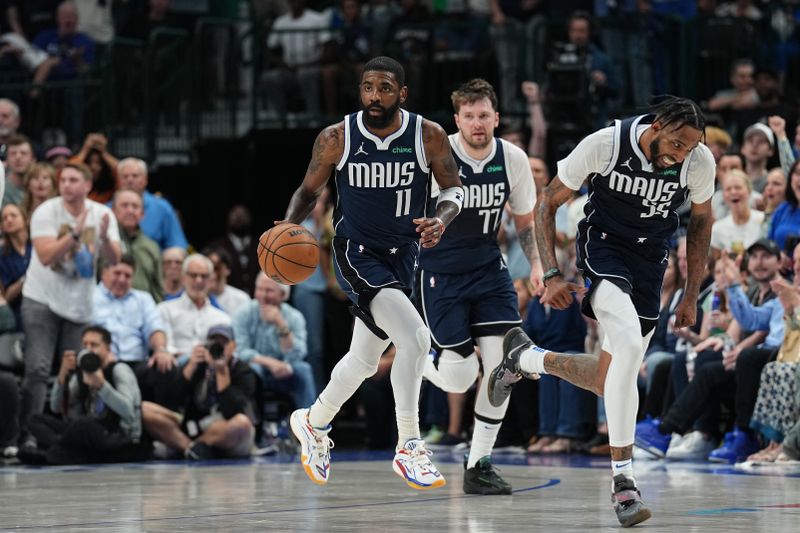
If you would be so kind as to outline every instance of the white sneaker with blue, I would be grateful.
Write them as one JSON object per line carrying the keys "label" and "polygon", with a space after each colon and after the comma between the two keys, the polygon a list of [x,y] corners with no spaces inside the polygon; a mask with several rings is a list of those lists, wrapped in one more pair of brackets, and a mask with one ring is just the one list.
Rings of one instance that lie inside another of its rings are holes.
{"label": "white sneaker with blue", "polygon": [[418,490],[427,490],[441,487],[446,484],[445,479],[429,458],[432,454],[425,446],[425,442],[420,439],[409,439],[402,447],[397,449],[393,462],[393,469],[398,476],[402,477],[411,488]]}

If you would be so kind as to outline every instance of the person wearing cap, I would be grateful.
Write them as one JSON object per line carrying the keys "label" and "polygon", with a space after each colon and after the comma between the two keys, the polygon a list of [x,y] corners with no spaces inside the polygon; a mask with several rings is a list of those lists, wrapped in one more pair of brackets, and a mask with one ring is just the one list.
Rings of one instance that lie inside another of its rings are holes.
{"label": "person wearing cap", "polygon": [[255,299],[244,306],[234,317],[233,324],[238,341],[237,357],[250,363],[253,369],[261,379],[267,390],[275,390],[291,394],[296,406],[312,405],[317,395],[311,365],[305,361],[307,354],[307,332],[305,319],[302,313],[284,301],[288,298],[288,287],[278,284],[260,271],[256,278]]}
{"label": "person wearing cap", "polygon": [[67,146],[54,146],[47,150],[45,154],[45,159],[59,172],[73,155],[73,153]]}
{"label": "person wearing cap", "polygon": [[[733,336],[739,330],[739,342],[727,349],[724,337],[714,337],[712,349],[699,354],[695,362],[695,376],[675,401],[661,420],[641,422],[637,426],[637,446],[650,444],[649,450],[658,449],[670,456],[668,449],[674,433],[688,437],[690,429],[698,430],[693,437],[695,450],[711,450],[718,426],[717,405],[722,401],[735,412],[735,426],[733,431],[725,435],[722,446],[707,453],[710,461],[731,463],[743,461],[760,447],[748,425],[755,405],[761,370],[776,353],[783,340],[783,307],[772,291],[770,283],[777,279],[780,252],[775,243],[762,238],[747,249],[748,270],[755,281],[755,287],[745,294],[738,265],[724,253],[721,257],[723,272],[718,281],[718,289],[725,290],[735,324],[727,330]],[[697,366],[704,356],[708,356],[702,366]]]}
{"label": "person wearing cap", "polygon": [[758,122],[746,128],[744,132],[741,152],[745,160],[745,172],[750,177],[754,191],[762,193],[766,183],[768,168],[768,161],[773,156],[775,147],[775,138],[772,129],[765,124]]}
{"label": "person wearing cap", "polygon": [[181,370],[181,378],[176,384],[176,391],[184,400],[179,413],[152,402],[142,402],[142,415],[144,427],[151,437],[190,460],[200,460],[227,457],[246,457],[250,455],[254,442],[255,400],[257,377],[247,364],[235,358],[236,344],[233,328],[227,324],[217,324],[208,329],[205,343],[195,345],[188,360]]}

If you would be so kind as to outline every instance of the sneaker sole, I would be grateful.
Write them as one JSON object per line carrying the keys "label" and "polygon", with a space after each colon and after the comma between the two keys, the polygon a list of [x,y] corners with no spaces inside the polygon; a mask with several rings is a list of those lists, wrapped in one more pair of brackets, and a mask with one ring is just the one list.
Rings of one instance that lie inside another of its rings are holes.
{"label": "sneaker sole", "polygon": [[392,464],[394,472],[405,481],[407,485],[413,489],[422,491],[426,490],[430,490],[442,487],[446,485],[446,481],[444,477],[441,477],[440,479],[429,485],[422,485],[408,479],[402,472],[402,471],[395,461],[393,461]]}
{"label": "sneaker sole", "polygon": [[642,507],[641,509],[634,514],[628,517],[624,521],[621,519],[619,520],[622,527],[631,527],[635,525],[645,521],[651,518],[652,514],[650,510],[646,507]]}
{"label": "sneaker sole", "polygon": [[512,488],[504,489],[499,489],[495,487],[480,487],[474,488],[470,487],[462,486],[463,491],[465,494],[484,495],[512,495]]}
{"label": "sneaker sole", "polygon": [[322,480],[316,478],[312,469],[307,463],[308,459],[308,451],[306,448],[305,439],[303,436],[303,427],[304,422],[301,420],[297,420],[301,415],[296,416],[295,412],[290,417],[290,427],[295,438],[299,443],[301,447],[301,464],[306,474],[310,480],[316,484],[321,485],[327,484],[328,479]]}

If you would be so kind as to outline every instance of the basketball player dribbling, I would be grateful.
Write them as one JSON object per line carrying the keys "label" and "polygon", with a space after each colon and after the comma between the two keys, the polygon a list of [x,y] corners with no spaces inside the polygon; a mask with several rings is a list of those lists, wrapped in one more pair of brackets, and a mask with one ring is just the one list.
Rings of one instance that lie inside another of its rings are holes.
{"label": "basketball player dribbling", "polygon": [[545,292],[540,302],[562,310],[572,302],[572,293],[586,290],[563,279],[555,258],[554,212],[588,179],[590,196],[577,235],[577,264],[591,284],[583,302],[584,313],[598,321],[605,335],[600,356],[558,354],[534,345],[521,329],[510,330],[503,340],[504,362],[491,372],[488,393],[493,404],[499,405],[506,399],[514,383],[529,373],[549,373],[604,397],[612,459],[612,502],[619,521],[626,528],[650,518],[652,512],[645,506],[633,477],[632,451],[638,402],[637,375],[659,314],[659,294],[668,259],[667,241],[679,226],[677,210],[687,198],[691,199],[691,216],[686,233],[688,274],[684,295],[675,312],[675,328],[687,327],[695,323],[697,300],[708,254],[712,221],[711,199],[714,190],[715,162],[710,150],[700,142],[706,125],[702,112],[692,100],[667,96],[648,114],[625,119],[585,137],[567,157],[559,162],[557,175],[543,192],[535,208],[538,248],[541,255]]}
{"label": "basketball player dribbling", "polygon": [[[396,405],[398,442],[392,468],[413,489],[430,489],[445,486],[445,479],[431,461],[419,429],[418,405],[424,363],[430,348],[430,333],[408,297],[420,247],[435,247],[447,226],[459,213],[464,195],[445,131],[437,124],[400,108],[407,96],[402,65],[389,57],[376,57],[365,64],[359,85],[362,109],[319,133],[304,180],[291,199],[285,221],[299,223],[309,214],[333,171],[338,196],[334,217],[333,257],[337,282],[353,303],[352,311],[356,318],[350,349],[332,371],[331,379],[312,406],[296,410],[290,417],[291,428],[301,445],[301,462],[308,477],[317,484],[326,484],[330,476],[331,420],[366,378],[376,373],[380,357],[391,341],[397,349],[390,376]],[[431,172],[441,190],[434,217],[426,217],[426,203],[431,194]]]}

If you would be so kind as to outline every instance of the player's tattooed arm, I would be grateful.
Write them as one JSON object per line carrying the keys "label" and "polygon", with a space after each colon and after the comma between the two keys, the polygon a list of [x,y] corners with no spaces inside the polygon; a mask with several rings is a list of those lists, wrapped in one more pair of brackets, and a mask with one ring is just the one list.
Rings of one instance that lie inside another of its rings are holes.
{"label": "player's tattooed arm", "polygon": [[699,292],[700,286],[705,276],[705,266],[708,258],[712,226],[714,222],[710,200],[701,204],[692,204],[691,214],[687,229],[686,241],[687,249],[687,265],[686,298],[691,297],[695,302]]}
{"label": "player's tattooed arm", "polygon": [[534,229],[532,223],[517,230],[517,235],[520,246],[528,259],[532,262],[539,261],[539,256],[536,240],[534,234]]}
{"label": "player's tattooed arm", "polygon": [[556,234],[555,229],[555,214],[558,208],[572,197],[574,191],[563,184],[559,177],[555,177],[539,196],[534,211],[534,224],[537,229],[536,239],[543,269],[545,271],[558,267],[555,251]]}
{"label": "player's tattooed arm", "polygon": [[[462,183],[458,175],[458,169],[452,154],[451,147],[446,133],[440,125],[431,121],[423,120],[422,132],[425,154],[433,175],[441,189],[447,189],[453,187],[461,187]],[[448,201],[443,201],[438,204],[435,217],[440,218],[446,226],[456,217],[459,211],[458,206]]]}
{"label": "player's tattooed arm", "polygon": [[299,224],[308,216],[313,209],[319,196],[326,185],[335,167],[342,156],[344,145],[344,123],[340,122],[323,129],[316,138],[312,151],[312,155],[303,181],[291,198],[285,217],[285,221]]}

